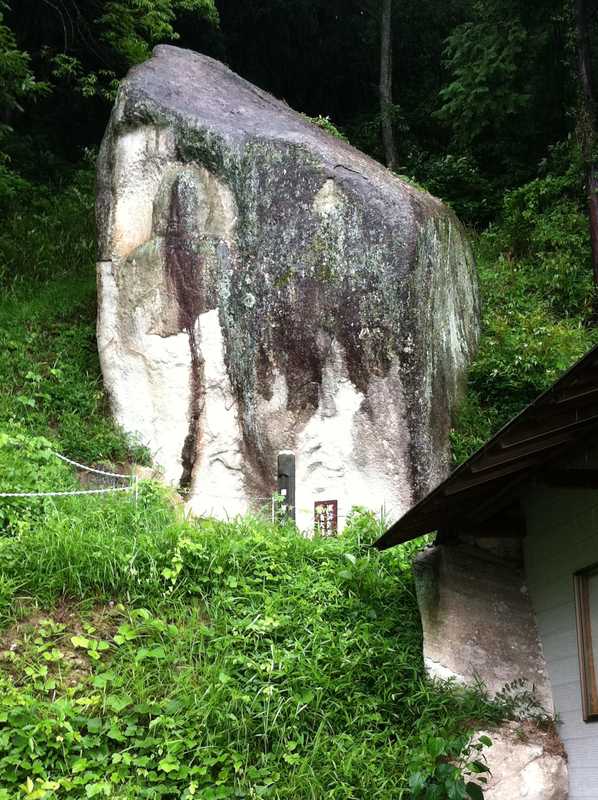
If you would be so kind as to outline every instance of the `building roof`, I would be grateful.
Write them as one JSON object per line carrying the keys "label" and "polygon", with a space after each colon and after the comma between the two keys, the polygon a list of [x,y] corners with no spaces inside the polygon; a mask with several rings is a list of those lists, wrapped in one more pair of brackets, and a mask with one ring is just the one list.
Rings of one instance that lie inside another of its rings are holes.
{"label": "building roof", "polygon": [[559,470],[552,466],[565,452],[583,443],[588,435],[598,429],[598,347],[595,347],[525,409],[508,423],[481,448],[385,532],[375,545],[380,551],[433,531],[438,531],[440,541],[457,533],[481,536],[524,536],[524,519],[518,500],[518,491],[529,478],[541,471],[543,480],[557,486],[598,487],[598,470]]}

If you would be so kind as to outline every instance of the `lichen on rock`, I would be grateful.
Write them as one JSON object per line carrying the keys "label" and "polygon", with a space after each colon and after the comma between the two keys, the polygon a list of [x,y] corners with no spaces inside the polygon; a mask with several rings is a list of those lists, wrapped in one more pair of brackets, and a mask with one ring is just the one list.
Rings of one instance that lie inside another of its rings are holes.
{"label": "lichen on rock", "polygon": [[452,212],[438,200],[413,187],[208,57],[162,45],[148,62],[133,69],[121,86],[101,150],[98,167],[99,305],[98,341],[103,372],[117,421],[148,446],[170,482],[189,485],[192,511],[227,517],[263,503],[276,486],[276,454],[292,450],[297,462],[297,515],[300,526],[308,529],[316,501],[338,499],[341,516],[357,504],[398,516],[446,473],[450,419],[479,335],[479,307],[475,267],[466,235]]}

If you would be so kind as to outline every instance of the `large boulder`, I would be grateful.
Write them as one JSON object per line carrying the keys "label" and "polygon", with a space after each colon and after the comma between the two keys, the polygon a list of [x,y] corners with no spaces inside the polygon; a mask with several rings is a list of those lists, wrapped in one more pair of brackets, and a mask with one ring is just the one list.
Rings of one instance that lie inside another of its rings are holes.
{"label": "large boulder", "polygon": [[447,472],[450,417],[478,339],[479,309],[475,268],[468,240],[454,214],[440,201],[413,186],[209,58],[174,47],[159,46],[149,61],[133,69],[122,83],[101,150],[98,169],[99,301],[98,341],[103,373],[117,422],[148,446],[170,482],[189,487],[192,511],[228,516],[266,502],[276,485],[276,461],[279,451],[295,452],[298,524],[309,528],[317,501],[337,499],[341,518],[356,504],[398,516]]}

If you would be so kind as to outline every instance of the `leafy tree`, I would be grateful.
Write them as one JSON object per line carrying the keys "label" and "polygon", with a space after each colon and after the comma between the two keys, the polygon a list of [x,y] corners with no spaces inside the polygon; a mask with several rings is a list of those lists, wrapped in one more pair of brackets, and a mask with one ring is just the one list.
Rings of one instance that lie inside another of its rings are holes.
{"label": "leafy tree", "polygon": [[112,0],[106,2],[104,12],[97,18],[97,23],[100,28],[100,38],[113,49],[114,53],[128,65],[142,62],[149,57],[152,44],[162,41],[174,41],[180,37],[175,28],[177,12],[184,11],[196,14],[209,20],[214,24],[218,24],[218,14],[213,0]]}
{"label": "leafy tree", "polygon": [[37,84],[30,66],[30,56],[19,49],[13,32],[5,23],[5,12],[7,7],[5,3],[0,2],[0,101],[4,116],[13,109],[19,107],[20,100],[28,94],[45,89],[44,85]]}
{"label": "leafy tree", "polygon": [[29,55],[18,48],[15,36],[10,28],[6,25],[4,14],[7,8],[5,3],[0,2],[0,166],[0,207],[26,185],[10,167],[10,161],[7,155],[2,152],[2,144],[12,131],[10,123],[15,111],[22,110],[22,103],[26,98],[46,92],[48,88],[46,84],[37,82],[31,69]]}
{"label": "leafy tree", "polygon": [[516,185],[532,178],[549,145],[564,139],[569,127],[567,112],[573,102],[573,87],[567,63],[568,17],[562,0],[540,0],[533,4],[517,0],[474,0],[469,18],[452,32],[446,41],[445,58],[451,79],[440,92],[441,105],[435,115],[450,128],[453,152],[474,156],[484,172],[497,178],[497,188]]}
{"label": "leafy tree", "polygon": [[[20,102],[9,104],[12,125],[18,129],[19,136],[5,139],[4,149],[23,174],[36,179],[59,175],[65,171],[64,157],[80,161],[82,147],[97,144],[120,79],[131,66],[148,58],[154,45],[160,42],[177,42],[181,31],[199,24],[211,33],[218,28],[218,14],[214,0],[55,0],[3,0],[4,15],[0,22],[0,74],[3,91]],[[35,106],[26,101],[36,90],[39,95],[43,88],[46,94]]]}
{"label": "leafy tree", "polygon": [[519,19],[492,20],[481,19],[475,22],[470,21],[457,28],[447,39],[446,53],[447,65],[453,76],[452,82],[440,91],[440,97],[444,103],[438,112],[438,117],[445,120],[451,125],[454,138],[462,146],[466,148],[502,127],[522,112],[530,101],[529,87],[519,80],[523,56],[526,50],[528,35]]}

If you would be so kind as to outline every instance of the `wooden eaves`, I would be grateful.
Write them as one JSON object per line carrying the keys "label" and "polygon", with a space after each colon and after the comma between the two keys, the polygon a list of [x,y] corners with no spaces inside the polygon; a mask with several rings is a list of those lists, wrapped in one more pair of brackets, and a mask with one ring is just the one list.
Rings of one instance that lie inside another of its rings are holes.
{"label": "wooden eaves", "polygon": [[564,470],[554,466],[566,452],[582,444],[590,434],[598,430],[598,347],[595,347],[525,409],[508,423],[481,448],[385,532],[375,545],[380,551],[433,531],[438,531],[438,541],[446,541],[460,534],[474,534],[478,537],[522,537],[525,533],[524,518],[519,506],[518,491],[527,480],[540,472],[544,481],[551,485],[576,488],[598,488],[598,469]]}

